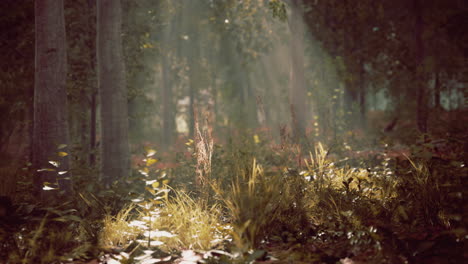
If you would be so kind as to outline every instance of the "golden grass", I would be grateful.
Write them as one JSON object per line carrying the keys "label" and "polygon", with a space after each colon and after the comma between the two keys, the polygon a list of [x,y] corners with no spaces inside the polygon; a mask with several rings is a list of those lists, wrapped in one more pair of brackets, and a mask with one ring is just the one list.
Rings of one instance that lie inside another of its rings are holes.
{"label": "golden grass", "polygon": [[241,251],[247,251],[257,247],[271,225],[275,221],[277,216],[282,189],[279,175],[266,175],[260,165],[254,159],[251,167],[245,168],[238,171],[235,179],[233,180],[229,189],[223,189],[218,186],[214,186],[215,191],[219,194],[227,208],[233,222],[233,238],[237,248]]}
{"label": "golden grass", "polygon": [[103,227],[99,235],[99,246],[104,248],[111,247],[123,247],[129,243],[137,238],[142,232],[140,228],[130,225],[131,217],[132,217],[131,212],[135,209],[135,205],[131,204],[122,209],[116,216],[112,216],[112,215],[108,213],[104,216],[103,223]]}
{"label": "golden grass", "polygon": [[175,196],[167,199],[164,205],[160,210],[160,215],[153,220],[151,224],[152,230],[167,230],[176,236],[163,237],[159,238],[164,243],[164,247],[175,249],[182,249],[207,250],[219,246],[221,242],[227,235],[227,227],[220,222],[221,216],[221,207],[217,204],[208,207],[206,203],[192,198],[187,193],[180,191],[175,191]]}

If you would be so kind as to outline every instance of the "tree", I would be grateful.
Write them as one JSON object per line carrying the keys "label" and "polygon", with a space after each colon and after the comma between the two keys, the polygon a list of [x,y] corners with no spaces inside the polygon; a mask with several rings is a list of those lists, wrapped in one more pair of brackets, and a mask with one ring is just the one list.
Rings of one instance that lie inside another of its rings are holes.
{"label": "tree", "polygon": [[[163,101],[162,104],[162,136],[161,141],[163,149],[167,150],[171,146],[174,141],[173,135],[175,132],[175,106],[173,102],[173,98],[172,77],[170,70],[171,69],[169,43],[165,43],[163,54],[161,54],[162,82],[162,92],[161,97]],[[164,33],[165,37],[164,39],[169,39],[170,29],[166,29]]]}
{"label": "tree", "polygon": [[288,22],[291,33],[291,45],[290,43],[292,62],[291,60],[290,93],[290,98],[291,112],[293,119],[292,121],[293,135],[296,141],[300,138],[305,136],[306,120],[306,92],[304,72],[304,60],[303,62],[304,52],[303,42],[304,34],[304,24],[302,21],[303,16],[302,9],[302,0],[291,0],[291,14]]}
{"label": "tree", "polygon": [[120,1],[112,0],[99,0],[97,3],[97,45],[98,85],[100,100],[101,136],[101,177],[108,188],[114,180],[125,178],[130,173],[128,131],[128,113],[126,83],[121,38],[121,29],[122,13]]}
{"label": "tree", "polygon": [[419,129],[422,133],[427,133],[427,124],[428,114],[427,109],[428,105],[426,92],[427,81],[425,77],[424,69],[425,51],[425,46],[423,40],[424,27],[423,16],[423,12],[422,8],[424,7],[419,0],[413,0],[413,5],[415,17],[415,27],[414,31],[415,41],[415,48],[416,70],[415,79],[417,90],[417,125]]}
{"label": "tree", "polygon": [[96,115],[97,93],[96,70],[96,50],[95,46],[96,42],[96,17],[95,4],[89,0],[65,1],[65,14],[68,49],[68,100],[70,117],[69,120],[69,126],[72,151],[74,160],[72,170],[78,169],[81,170],[88,167],[94,167],[95,153]]}
{"label": "tree", "polygon": [[[34,106],[33,151],[33,166],[37,173],[34,179],[35,187],[38,194],[42,190],[44,185],[53,185],[57,182],[59,188],[67,192],[72,191],[70,173],[60,173],[61,177],[57,177],[57,172],[67,172],[69,168],[69,159],[65,149],[69,143],[66,78],[67,78],[67,63],[66,42],[63,0],[44,0],[35,2],[35,11],[36,39],[35,46],[36,50],[35,69]],[[49,195],[43,195],[44,199],[48,199]]]}
{"label": "tree", "polygon": [[0,9],[4,11],[0,18],[0,49],[10,52],[3,52],[0,56],[0,117],[1,121],[0,126],[0,194],[12,197],[16,194],[17,175],[26,162],[32,160],[31,142],[33,123],[34,65],[34,1],[29,0],[20,2],[12,0],[1,1]]}

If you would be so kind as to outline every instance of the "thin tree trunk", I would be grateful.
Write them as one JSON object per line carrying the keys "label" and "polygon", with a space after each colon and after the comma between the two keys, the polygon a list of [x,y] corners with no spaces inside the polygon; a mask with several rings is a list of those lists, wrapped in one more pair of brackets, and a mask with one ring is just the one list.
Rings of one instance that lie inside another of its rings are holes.
{"label": "thin tree trunk", "polygon": [[435,75],[434,93],[434,106],[437,110],[441,109],[440,95],[441,91],[440,73],[439,70],[436,70]]}
{"label": "thin tree trunk", "polygon": [[195,129],[195,115],[194,111],[195,111],[194,107],[196,107],[197,93],[197,86],[199,83],[199,75],[200,75],[198,62],[199,60],[199,41],[197,36],[193,36],[189,54],[185,54],[188,56],[189,68],[189,107],[188,112],[189,110],[189,137],[194,138],[196,132]]}
{"label": "thin tree trunk", "polygon": [[367,109],[366,100],[367,95],[366,86],[367,84],[365,78],[365,73],[364,66],[361,59],[359,66],[359,80],[358,78],[359,92],[360,118],[361,124],[363,129],[365,129],[367,125],[367,117],[366,113]]}
{"label": "thin tree trunk", "polygon": [[418,128],[422,133],[427,133],[427,121],[428,117],[427,104],[427,94],[425,74],[424,64],[425,56],[425,48],[423,40],[424,27],[422,6],[420,0],[413,0],[413,5],[415,16],[415,35],[416,68],[416,73],[417,99],[417,114],[416,116]]}
{"label": "thin tree trunk", "polygon": [[255,92],[253,88],[250,84],[248,72],[247,71],[239,59],[235,59],[236,54],[232,53],[231,62],[234,66],[234,71],[233,73],[235,77],[233,82],[236,90],[237,88],[239,92],[238,96],[239,98],[239,111],[234,115],[239,114],[235,118],[237,124],[242,128],[255,128],[258,124],[257,111],[257,107],[255,99]]}
{"label": "thin tree trunk", "polygon": [[195,112],[194,114],[195,108],[194,110],[195,104],[195,85],[196,81],[195,80],[196,76],[195,71],[194,59],[193,58],[188,61],[190,61],[189,78],[189,110],[188,108],[189,116],[189,138],[194,138],[195,132]]}
{"label": "thin tree trunk", "polygon": [[97,146],[97,139],[96,141],[97,135],[97,92],[93,92],[91,99],[91,108],[90,129],[90,149],[91,151],[89,157],[89,163],[91,168],[93,168],[96,166]]}
{"label": "thin tree trunk", "polygon": [[128,113],[127,96],[121,34],[122,11],[120,1],[116,0],[98,0],[97,5],[97,50],[98,82],[100,103],[101,135],[102,140],[101,145],[101,177],[108,188],[113,182],[127,177],[130,173],[129,154],[128,127]]}
{"label": "thin tree trunk", "polygon": [[168,62],[168,53],[162,55],[162,75],[163,85],[162,89],[163,115],[163,127],[162,140],[161,140],[163,148],[166,150],[172,145],[173,141],[173,134],[175,131],[174,127],[175,125],[173,108],[173,104],[172,102],[173,98],[172,89],[171,78],[169,69],[170,65]]}
{"label": "thin tree trunk", "polygon": [[306,100],[307,96],[306,92],[304,72],[304,63],[303,59],[304,55],[303,39],[304,31],[304,26],[302,20],[303,16],[302,11],[302,0],[293,0],[291,8],[292,11],[288,22],[291,33],[291,39],[290,48],[292,60],[291,64],[290,83],[290,95],[289,93],[292,119],[292,126],[294,139],[298,142],[301,138],[305,137],[306,119]]}
{"label": "thin tree trunk", "polygon": [[[351,72],[353,60],[351,58],[352,42],[352,38],[350,37],[351,33],[351,29],[349,24],[345,24],[343,32],[343,51],[344,59],[347,70],[344,77],[344,98],[343,111],[345,112],[345,116],[351,117],[353,110],[353,105],[357,100],[357,96],[352,78],[348,77],[353,73]],[[344,12],[344,18],[345,20],[351,17],[349,4],[347,0],[343,0]],[[355,122],[350,122],[351,126]]]}
{"label": "thin tree trunk", "polygon": [[96,160],[97,148],[96,144],[97,128],[97,109],[98,93],[96,79],[96,47],[95,34],[94,30],[90,30],[93,28],[96,28],[96,7],[93,0],[88,0],[87,2],[89,14],[88,15],[88,24],[87,28],[89,29],[89,41],[88,45],[91,50],[89,60],[89,66],[91,70],[88,82],[89,82],[89,87],[91,91],[90,105],[89,132],[89,147],[90,151],[89,156],[89,164],[91,168],[94,168],[96,164]]}
{"label": "thin tree trunk", "polygon": [[[58,187],[68,193],[72,191],[71,176],[69,172],[69,155],[59,155],[59,151],[67,154],[69,141],[67,91],[66,85],[67,71],[66,37],[65,33],[64,10],[63,0],[44,0],[35,2],[36,44],[34,106],[33,151],[33,166],[36,171],[34,179],[36,193],[41,193],[44,201],[53,197],[51,192],[41,192],[45,184],[54,187],[58,182]],[[44,168],[51,168],[56,171],[40,170]],[[67,173],[61,173],[58,178],[58,171]]]}
{"label": "thin tree trunk", "polygon": [[[162,104],[163,112],[163,125],[162,123],[163,131],[161,141],[163,149],[167,150],[174,142],[174,133],[176,133],[176,125],[175,121],[176,115],[176,106],[174,103],[173,86],[174,76],[171,71],[172,63],[171,58],[178,55],[174,55],[174,53],[179,51],[172,49],[173,36],[179,34],[174,31],[178,28],[168,25],[163,34],[164,42],[165,40],[163,53],[161,56],[162,78],[162,92],[163,106]],[[176,19],[172,21],[171,20],[171,24],[176,23],[177,19]]]}
{"label": "thin tree trunk", "polygon": [[[212,49],[211,53],[209,53],[210,59],[212,62],[210,70],[210,88],[212,99],[212,107],[210,108],[212,112],[212,125],[215,132],[218,132],[218,127],[219,129],[218,123],[219,119],[218,106],[218,91],[217,82],[219,62],[219,57],[221,53],[220,50],[216,49]],[[215,41],[218,42],[219,40]]]}

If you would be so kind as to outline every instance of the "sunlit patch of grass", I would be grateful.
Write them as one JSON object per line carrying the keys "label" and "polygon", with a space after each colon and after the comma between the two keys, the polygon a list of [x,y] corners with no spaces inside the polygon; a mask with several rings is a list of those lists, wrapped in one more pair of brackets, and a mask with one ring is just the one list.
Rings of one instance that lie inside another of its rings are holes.
{"label": "sunlit patch of grass", "polygon": [[136,239],[142,232],[141,228],[130,224],[132,217],[132,212],[136,207],[131,204],[122,209],[115,217],[109,213],[106,214],[103,219],[103,227],[99,235],[99,246],[105,248],[124,247],[132,241]]}
{"label": "sunlit patch of grass", "polygon": [[175,191],[175,196],[168,198],[160,209],[159,214],[151,223],[151,230],[167,230],[176,236],[168,236],[157,238],[165,243],[163,247],[171,249],[184,249],[205,250],[220,247],[224,239],[227,238],[227,233],[228,226],[221,224],[221,207],[217,204],[209,206],[204,202],[200,201],[189,196],[188,194],[181,191]]}
{"label": "sunlit patch of grass", "polygon": [[266,175],[260,165],[254,160],[251,166],[239,170],[236,177],[228,188],[223,188],[215,185],[215,191],[219,194],[227,208],[234,224],[233,237],[238,249],[246,252],[251,249],[255,249],[264,236],[268,234],[271,228],[271,224],[277,221],[279,204],[281,202],[282,190],[281,179],[276,175]]}
{"label": "sunlit patch of grass", "polygon": [[[388,162],[380,167],[372,168],[372,172],[369,168],[355,167],[351,167],[347,165],[340,166],[334,162],[330,161],[327,157],[328,152],[324,148],[320,143],[315,148],[315,152],[310,154],[310,159],[305,162],[307,170],[302,173],[311,180],[311,188],[313,195],[309,195],[309,205],[316,206],[318,202],[322,202],[330,198],[329,193],[331,189],[345,196],[364,197],[367,199],[372,199],[384,202],[397,196],[397,191],[398,179],[394,177],[394,172],[388,166]],[[330,202],[333,207],[337,206],[332,198]]]}
{"label": "sunlit patch of grass", "polygon": [[[130,221],[129,213],[124,210],[114,218],[109,216],[104,220],[107,230],[119,229],[114,238],[101,236],[108,246],[120,246],[132,240],[140,242],[139,250],[158,250],[165,253],[158,257],[167,257],[168,252],[190,250],[197,252],[213,249],[229,250],[232,255],[244,256],[254,250],[276,242],[289,244],[328,243],[339,241],[349,254],[359,254],[370,249],[379,256],[397,254],[392,248],[400,239],[401,232],[410,232],[413,227],[424,228],[425,218],[432,217],[433,221],[448,222],[447,210],[441,210],[442,181],[436,179],[429,168],[412,161],[402,170],[398,170],[389,156],[383,159],[380,164],[367,167],[357,162],[348,162],[347,158],[331,160],[325,147],[319,143],[305,163],[290,162],[286,159],[271,160],[262,158],[264,150],[260,147],[251,151],[236,148],[217,152],[213,165],[213,176],[206,180],[214,190],[201,189],[195,194],[169,189],[166,179],[151,180],[145,175],[146,189],[151,195],[134,202],[142,214],[135,220]],[[135,234],[120,241],[125,228],[135,228]],[[261,163],[257,161],[254,156],[260,156]],[[194,166],[186,166],[190,171]],[[122,219],[120,228],[118,219]]]}

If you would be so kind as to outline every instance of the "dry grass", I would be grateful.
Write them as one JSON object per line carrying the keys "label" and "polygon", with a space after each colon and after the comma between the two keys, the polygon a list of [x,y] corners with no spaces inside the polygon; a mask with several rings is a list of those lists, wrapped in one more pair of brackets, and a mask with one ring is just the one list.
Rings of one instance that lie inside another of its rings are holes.
{"label": "dry grass", "polygon": [[103,221],[103,227],[99,235],[99,246],[105,248],[112,247],[123,247],[129,243],[137,238],[142,232],[140,228],[133,226],[129,224],[132,217],[131,213],[135,208],[135,206],[131,204],[121,210],[115,217],[110,214],[105,214]]}
{"label": "dry grass", "polygon": [[241,169],[237,172],[237,176],[227,189],[214,185],[215,191],[219,194],[227,208],[232,220],[234,229],[233,234],[234,241],[238,249],[244,252],[256,248],[263,237],[269,232],[268,230],[277,219],[279,204],[281,201],[282,191],[281,178],[277,175],[266,175],[261,167],[254,158],[251,167]]}
{"label": "dry grass", "polygon": [[164,205],[160,210],[159,216],[154,219],[152,223],[152,230],[167,230],[176,236],[162,237],[159,239],[164,243],[164,247],[175,249],[183,249],[206,250],[220,246],[221,242],[227,235],[227,227],[220,222],[221,216],[221,207],[217,204],[208,207],[206,203],[192,198],[186,193],[179,191],[175,191],[175,196],[167,199]]}

